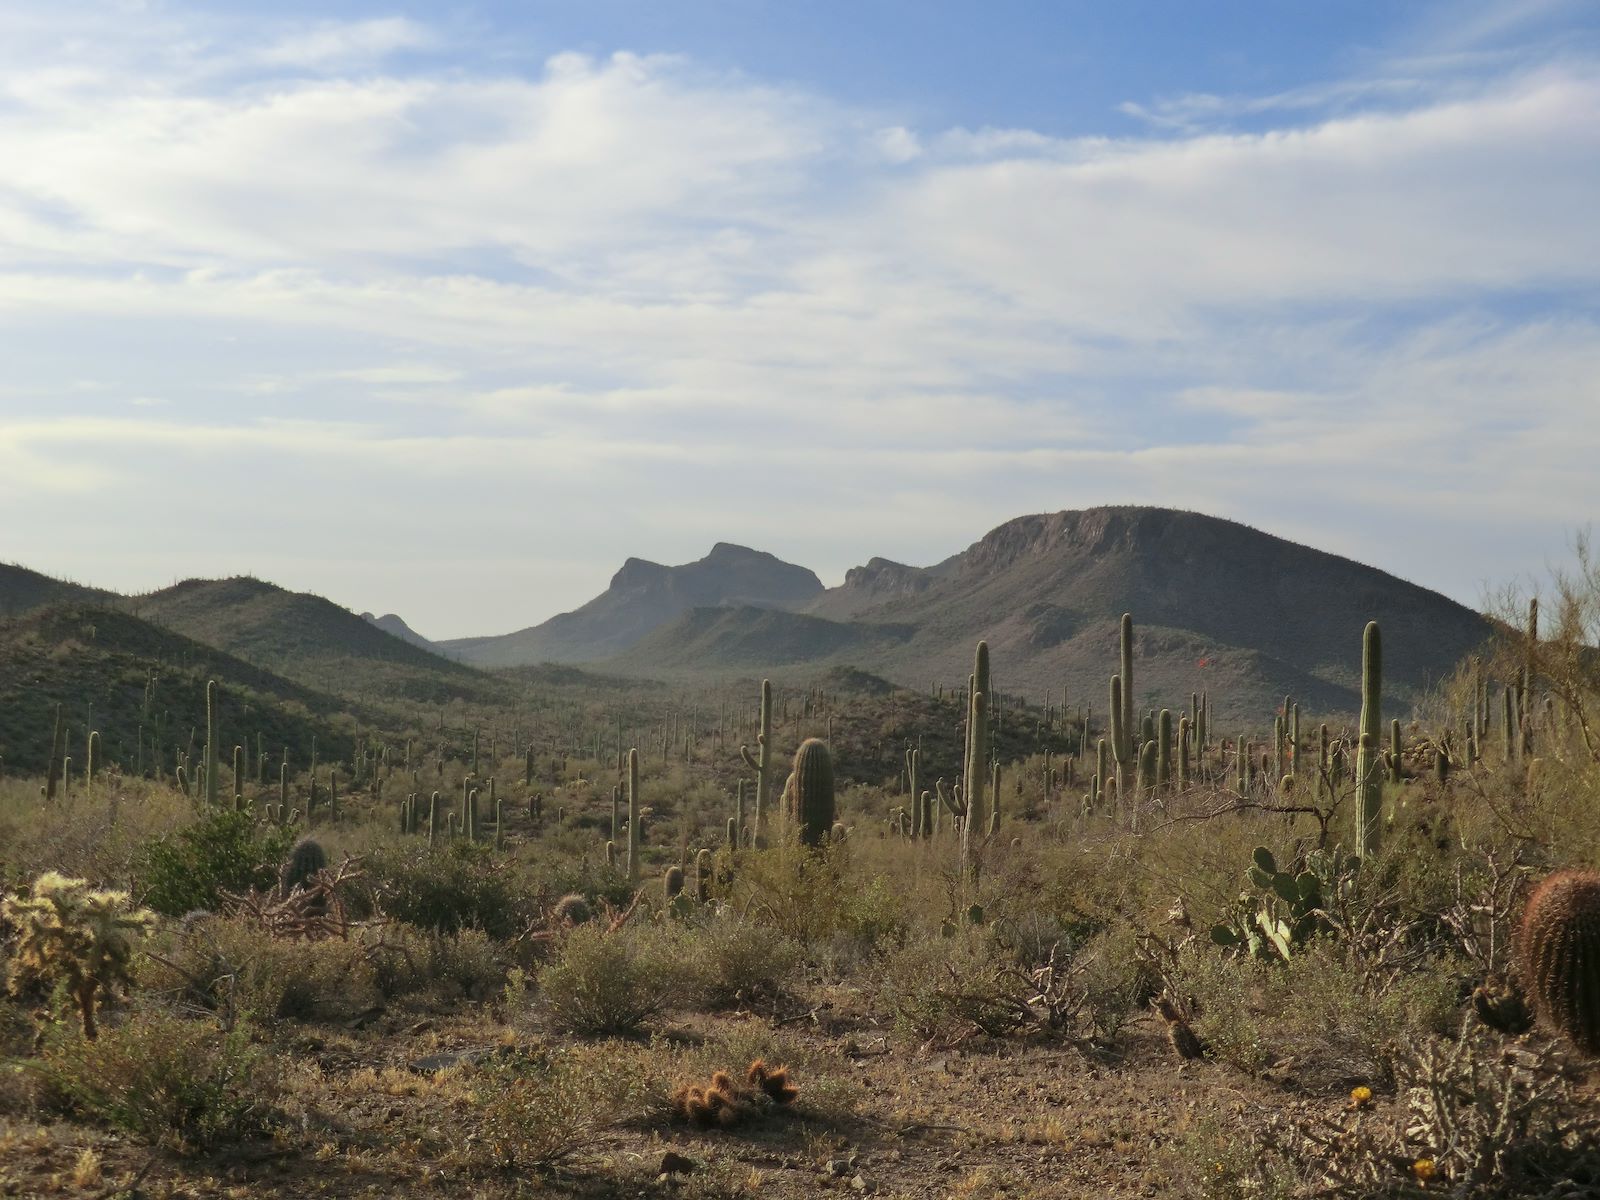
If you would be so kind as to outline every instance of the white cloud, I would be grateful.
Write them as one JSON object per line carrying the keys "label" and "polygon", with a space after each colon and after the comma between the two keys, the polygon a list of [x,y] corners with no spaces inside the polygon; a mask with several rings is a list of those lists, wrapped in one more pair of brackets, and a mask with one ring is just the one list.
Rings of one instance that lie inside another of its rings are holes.
{"label": "white cloud", "polygon": [[[1530,533],[1586,517],[1600,442],[1595,284],[1600,281],[1600,87],[1582,63],[1427,85],[1353,80],[1266,97],[1146,102],[1167,133],[1137,138],[1055,138],[1027,129],[924,130],[664,56],[559,54],[532,75],[404,67],[396,52],[437,47],[434,31],[402,21],[323,23],[282,33],[264,60],[218,62],[214,34],[157,21],[163,45],[113,38],[66,62],[39,55],[0,84],[0,303],[8,373],[0,398],[0,463],[12,488],[49,480],[84,556],[142,536],[163,512],[184,528],[170,553],[221,541],[282,563],[321,538],[354,539],[366,519],[411,522],[463,560],[506,562],[531,540],[563,576],[545,592],[489,588],[464,612],[460,589],[418,581],[416,597],[361,595],[347,602],[400,611],[441,636],[522,625],[594,592],[625,553],[693,557],[719,537],[785,549],[834,577],[871,553],[930,562],[1018,512],[1126,499],[1210,508],[1438,581],[1469,595],[1449,538],[1472,536],[1517,570]],[[1418,514],[1431,548],[1386,550],[1381,534],[1401,508]],[[57,569],[93,575],[44,535],[15,549]],[[1274,127],[1262,132],[1187,132],[1242,113]],[[219,497],[197,513],[188,496],[201,485]]]}

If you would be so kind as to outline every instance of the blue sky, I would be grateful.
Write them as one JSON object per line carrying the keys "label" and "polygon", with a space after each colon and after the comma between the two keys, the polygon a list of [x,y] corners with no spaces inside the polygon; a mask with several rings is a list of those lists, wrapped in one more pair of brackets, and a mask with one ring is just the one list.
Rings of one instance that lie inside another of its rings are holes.
{"label": "blue sky", "polygon": [[18,2],[0,18],[0,504],[12,515],[0,556],[102,585],[141,590],[192,575],[251,572],[361,608],[398,611],[430,637],[508,631],[583,602],[630,553],[677,563],[731,539],[813,566],[829,583],[872,555],[932,563],[1020,513],[1129,501],[1199,508],[1370,562],[1463,599],[1562,559],[1568,536],[1595,518],[1600,407],[1600,6],[1551,0],[1419,4],[629,3],[195,5]]}

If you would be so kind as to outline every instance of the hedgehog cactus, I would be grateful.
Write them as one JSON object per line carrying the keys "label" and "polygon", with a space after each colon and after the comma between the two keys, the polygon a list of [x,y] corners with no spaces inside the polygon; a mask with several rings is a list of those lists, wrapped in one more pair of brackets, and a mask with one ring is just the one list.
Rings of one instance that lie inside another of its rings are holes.
{"label": "hedgehog cactus", "polygon": [[1370,621],[1365,628],[1363,641],[1362,698],[1357,762],[1358,816],[1357,855],[1368,861],[1379,848],[1383,782],[1378,753],[1382,727],[1381,714],[1382,652],[1380,631],[1376,621]]}
{"label": "hedgehog cactus", "polygon": [[670,901],[680,895],[684,886],[684,873],[681,867],[675,864],[667,867],[663,874],[663,893],[665,900]]}
{"label": "hedgehog cactus", "polygon": [[813,737],[803,742],[796,753],[793,768],[793,790],[791,818],[799,828],[801,840],[807,845],[815,846],[824,842],[835,820],[834,774],[831,754],[825,741]]}
{"label": "hedgehog cactus", "polygon": [[1587,1054],[1600,1055],[1600,874],[1586,871],[1562,871],[1548,877],[1533,891],[1524,913],[1518,945],[1521,975],[1538,1017],[1568,1037]]}

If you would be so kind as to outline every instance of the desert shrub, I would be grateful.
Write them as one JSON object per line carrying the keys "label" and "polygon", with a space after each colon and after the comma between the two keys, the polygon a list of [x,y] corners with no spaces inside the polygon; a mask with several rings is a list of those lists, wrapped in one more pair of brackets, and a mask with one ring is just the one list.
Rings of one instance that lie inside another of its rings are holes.
{"label": "desert shrub", "polygon": [[777,992],[796,972],[801,962],[801,950],[792,940],[779,933],[729,915],[713,919],[691,933],[685,945],[683,963],[686,990],[704,1005],[719,1007]]}
{"label": "desert shrub", "polygon": [[894,1013],[897,1028],[921,1038],[947,1037],[975,1029],[992,1037],[1010,1032],[1029,1019],[1026,1003],[1028,987],[1011,958],[985,928],[962,929],[950,937],[929,937],[913,940],[889,956],[884,963],[880,994],[885,1006]]}
{"label": "desert shrub", "polygon": [[58,1023],[48,1036],[36,1065],[53,1097],[72,1110],[105,1123],[155,1145],[182,1152],[197,1151],[262,1130],[276,1088],[261,1051],[252,1047],[250,1029],[242,1023],[227,1033],[208,1023],[186,1019],[154,1006],[136,1010],[124,1023],[105,1029],[92,1041]]}
{"label": "desert shrub", "polygon": [[667,1086],[647,1048],[607,1043],[591,1046],[581,1044],[501,1057],[478,1069],[469,1083],[474,1102],[472,1121],[473,1139],[453,1145],[449,1157],[465,1168],[509,1170],[546,1167],[571,1157],[592,1145],[597,1135],[617,1126],[646,1119],[660,1110]]}
{"label": "desert shrub", "polygon": [[387,847],[371,855],[365,864],[363,881],[373,907],[389,916],[416,926],[446,934],[477,928],[495,939],[509,939],[522,929],[531,915],[529,904],[513,878],[509,863],[485,844],[455,841],[439,847]]}
{"label": "desert shrub", "polygon": [[500,948],[483,930],[465,929],[455,934],[430,933],[426,936],[423,963],[426,979],[432,984],[444,986],[469,999],[483,999],[497,992],[504,986],[507,968]]}
{"label": "desert shrub", "polygon": [[1332,1086],[1357,1081],[1389,1078],[1398,1048],[1447,1031],[1454,1025],[1460,1004],[1460,980],[1451,960],[1428,959],[1413,970],[1378,980],[1362,970],[1339,944],[1324,938],[1312,942],[1282,964],[1225,956],[1206,946],[1180,961],[1174,983],[1198,1001],[1196,1028],[1218,1057],[1252,1073],[1286,1056],[1300,1064],[1296,1075],[1311,1086]]}
{"label": "desert shrub", "polygon": [[681,950],[682,931],[643,926],[610,933],[592,924],[575,927],[565,936],[553,960],[538,973],[538,986],[546,1013],[554,1027],[582,1035],[632,1033],[675,998],[682,998],[684,977]]}
{"label": "desert shrub", "polygon": [[823,941],[846,925],[845,907],[848,890],[842,884],[847,858],[847,844],[813,849],[784,844],[742,856],[737,879],[737,906],[753,919],[771,927],[800,944],[807,945]]}
{"label": "desert shrub", "polygon": [[1083,990],[1083,1015],[1093,1033],[1103,1039],[1114,1038],[1130,1018],[1143,1011],[1143,1006],[1157,986],[1144,959],[1139,954],[1133,926],[1121,922],[1096,935],[1083,944],[1073,959]]}
{"label": "desert shrub", "polygon": [[293,839],[293,831],[273,826],[259,826],[248,814],[226,809],[209,812],[171,834],[158,836],[144,844],[136,856],[134,873],[142,903],[165,915],[178,916],[197,910],[217,910],[223,892],[270,889],[276,884],[280,865]]}
{"label": "desert shrub", "polygon": [[1269,1121],[1251,1147],[1264,1173],[1298,1177],[1302,1186],[1326,1194],[1362,1196],[1422,1196],[1437,1194],[1486,1200],[1491,1197],[1589,1195],[1600,1176],[1600,1119],[1571,1086],[1572,1067],[1551,1044],[1536,1042],[1510,1049],[1501,1036],[1466,1020],[1454,1038],[1429,1037],[1403,1049],[1395,1060],[1396,1103],[1351,1103],[1330,1111],[1316,1106]]}
{"label": "desert shrub", "polygon": [[375,971],[358,941],[291,941],[274,939],[258,926],[239,918],[211,917],[190,922],[168,934],[159,952],[162,959],[152,959],[141,968],[141,982],[150,987],[183,987],[191,1000],[221,1011],[240,1010],[265,1019],[333,1018],[370,1006],[379,996]]}

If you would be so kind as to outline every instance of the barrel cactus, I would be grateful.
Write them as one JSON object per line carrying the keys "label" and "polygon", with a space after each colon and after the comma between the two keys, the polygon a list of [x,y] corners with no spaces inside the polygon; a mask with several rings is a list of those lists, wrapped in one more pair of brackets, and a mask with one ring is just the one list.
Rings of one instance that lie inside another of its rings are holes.
{"label": "barrel cactus", "polygon": [[316,840],[308,836],[300,839],[295,843],[283,865],[280,876],[280,889],[286,896],[297,887],[305,887],[315,873],[326,868],[327,864],[326,852]]}
{"label": "barrel cactus", "polygon": [[1600,1055],[1600,874],[1586,871],[1562,871],[1547,877],[1530,896],[1522,922],[1518,947],[1523,982],[1539,1017],[1587,1053]]}

